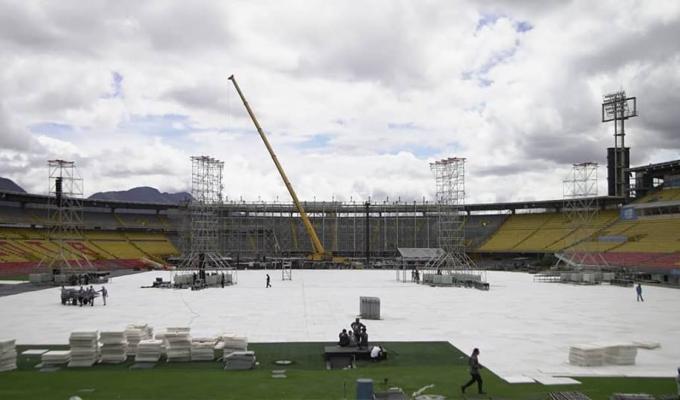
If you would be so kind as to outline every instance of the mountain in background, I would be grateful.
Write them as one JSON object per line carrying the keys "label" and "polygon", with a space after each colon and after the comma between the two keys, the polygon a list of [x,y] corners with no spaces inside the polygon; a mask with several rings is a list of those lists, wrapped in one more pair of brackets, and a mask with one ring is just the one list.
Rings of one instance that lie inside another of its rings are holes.
{"label": "mountain in background", "polygon": [[137,202],[157,203],[178,204],[187,201],[191,199],[191,195],[187,192],[171,193],[162,193],[155,188],[149,187],[136,187],[125,191],[119,191],[99,192],[90,196],[89,199],[122,201]]}
{"label": "mountain in background", "polygon": [[15,183],[15,182],[7,178],[4,178],[0,177],[0,190],[3,191],[9,191],[13,192],[26,193],[26,191]]}

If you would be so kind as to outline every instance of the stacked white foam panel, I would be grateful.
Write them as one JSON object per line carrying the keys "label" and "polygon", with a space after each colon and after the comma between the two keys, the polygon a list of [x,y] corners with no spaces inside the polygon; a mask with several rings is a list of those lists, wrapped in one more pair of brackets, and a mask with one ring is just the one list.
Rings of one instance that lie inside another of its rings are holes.
{"label": "stacked white foam panel", "polygon": [[174,284],[179,285],[190,285],[193,283],[194,277],[193,279],[193,274],[176,274],[173,279],[174,280]]}
{"label": "stacked white foam panel", "polygon": [[213,338],[193,338],[191,344],[191,361],[214,361],[214,349],[217,341]]}
{"label": "stacked white foam panel", "polygon": [[190,328],[168,328],[165,336],[167,359],[168,362],[182,362],[191,360],[191,345]]}
{"label": "stacked white foam panel", "polygon": [[47,367],[61,365],[68,363],[71,359],[71,350],[53,350],[42,354],[41,359],[43,367]]}
{"label": "stacked white foam panel", "polygon": [[243,370],[250,369],[254,368],[256,360],[254,351],[237,351],[229,354],[224,357],[224,370]]}
{"label": "stacked white foam panel", "polygon": [[127,360],[127,343],[125,331],[103,331],[100,335],[100,340],[102,344],[101,351],[101,363],[120,363]]}
{"label": "stacked white foam panel", "polygon": [[0,372],[8,371],[13,370],[17,368],[16,364],[16,360],[17,356],[15,345],[15,340],[14,339],[10,340],[6,340],[0,341]]}
{"label": "stacked white foam panel", "polygon": [[137,348],[135,359],[136,362],[156,362],[160,360],[162,349],[162,345],[163,341],[155,339],[147,339],[139,342]]}
{"label": "stacked white foam panel", "polygon": [[609,346],[605,348],[605,363],[613,365],[634,365],[635,363],[637,352],[637,346],[631,343],[632,344],[618,344]]}
{"label": "stacked white foam panel", "polygon": [[570,346],[569,359],[570,364],[581,366],[600,366],[604,364],[605,358],[605,351],[603,347],[595,345],[583,344],[579,345]]}
{"label": "stacked white foam panel", "polygon": [[242,352],[247,351],[247,346],[248,342],[246,337],[242,337],[231,335],[223,335],[223,355],[225,359],[230,354],[234,352]]}
{"label": "stacked white foam panel", "polygon": [[97,362],[99,355],[99,345],[98,341],[99,335],[98,331],[80,331],[78,332],[72,332],[69,338],[69,342],[71,349],[71,359],[67,367],[90,367]]}
{"label": "stacked white foam panel", "polygon": [[145,340],[153,338],[153,329],[146,324],[138,324],[140,325],[129,324],[126,329],[125,332],[128,345],[127,346],[127,354],[133,357],[136,353],[138,343],[142,340]]}

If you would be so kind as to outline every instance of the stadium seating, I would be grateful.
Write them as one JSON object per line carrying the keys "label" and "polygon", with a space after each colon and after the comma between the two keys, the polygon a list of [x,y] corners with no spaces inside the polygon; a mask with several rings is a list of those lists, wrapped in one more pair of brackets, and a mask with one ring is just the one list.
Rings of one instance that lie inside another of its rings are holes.
{"label": "stadium seating", "polygon": [[42,260],[46,260],[63,251],[66,259],[86,259],[93,264],[108,268],[117,265],[123,267],[137,266],[144,263],[140,260],[151,260],[159,262],[170,256],[178,256],[178,251],[164,234],[152,232],[142,232],[126,233],[118,231],[85,231],[83,237],[77,238],[71,235],[60,242],[47,240],[47,231],[41,229],[19,228],[8,228],[0,227],[0,275],[23,272],[38,265]]}
{"label": "stadium seating", "polygon": [[509,217],[491,237],[477,250],[481,252],[554,252],[570,246],[587,238],[595,233],[603,227],[615,221],[617,217],[617,211],[608,210],[600,213],[596,216],[587,228],[577,227],[571,222],[566,214],[558,213],[516,214]]}
{"label": "stadium seating", "polygon": [[680,188],[666,188],[661,190],[650,193],[641,199],[636,202],[638,203],[648,203],[664,201],[671,201],[680,200]]}

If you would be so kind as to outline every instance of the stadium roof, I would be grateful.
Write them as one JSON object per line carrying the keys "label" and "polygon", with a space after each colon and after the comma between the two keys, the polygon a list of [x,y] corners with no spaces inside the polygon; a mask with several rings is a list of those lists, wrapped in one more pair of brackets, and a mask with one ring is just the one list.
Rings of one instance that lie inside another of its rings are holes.
{"label": "stadium roof", "polygon": [[629,168],[628,171],[633,172],[639,173],[643,172],[650,173],[667,173],[673,171],[680,171],[680,160],[670,161],[661,163],[651,164],[644,166]]}
{"label": "stadium roof", "polygon": [[[118,208],[131,209],[149,209],[158,211],[177,208],[180,206],[175,204],[157,203],[133,202],[129,202],[110,200],[105,200],[83,199],[83,207],[104,208],[109,208],[114,209]],[[13,202],[24,204],[47,204],[49,196],[15,192],[1,191],[0,194],[0,201]]]}
{"label": "stadium roof", "polygon": [[[564,199],[554,200],[469,204],[460,206],[465,213],[478,212],[509,211],[546,209],[547,210],[558,210],[564,208]],[[83,199],[83,207],[119,209],[132,209],[163,210],[176,209],[183,206],[177,204],[161,203],[132,202],[108,200]],[[0,201],[13,202],[24,204],[47,204],[49,196],[5,191],[0,191]],[[305,209],[309,212],[320,212],[332,210],[335,205],[349,206],[349,203],[325,202],[303,202]],[[375,206],[384,206],[391,212],[413,212],[413,203],[402,202],[400,203],[374,203]],[[622,197],[601,196],[596,198],[597,203],[601,208],[605,208],[626,203]],[[267,204],[267,212],[295,212],[294,206],[289,203],[278,203],[276,204]],[[253,204],[247,203],[225,203],[223,208],[230,209],[250,208]],[[435,203],[430,203],[426,206],[431,207],[432,212],[436,212],[439,206]],[[350,207],[362,206],[362,204],[354,204]],[[418,205],[421,210],[423,205]]]}

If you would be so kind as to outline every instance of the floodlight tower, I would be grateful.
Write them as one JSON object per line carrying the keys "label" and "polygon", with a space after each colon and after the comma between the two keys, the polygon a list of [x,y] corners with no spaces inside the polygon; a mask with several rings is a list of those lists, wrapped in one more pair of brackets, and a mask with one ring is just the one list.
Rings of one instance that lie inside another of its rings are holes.
{"label": "floodlight tower", "polygon": [[611,93],[603,96],[601,115],[603,123],[614,121],[614,148],[608,148],[608,194],[611,196],[628,197],[630,195],[629,190],[629,178],[626,174],[626,170],[630,164],[630,148],[625,148],[625,120],[638,116],[636,97],[626,97],[626,92],[622,90],[617,92]]}

